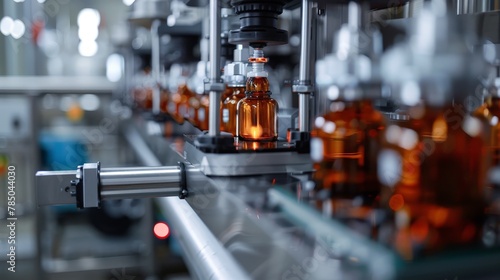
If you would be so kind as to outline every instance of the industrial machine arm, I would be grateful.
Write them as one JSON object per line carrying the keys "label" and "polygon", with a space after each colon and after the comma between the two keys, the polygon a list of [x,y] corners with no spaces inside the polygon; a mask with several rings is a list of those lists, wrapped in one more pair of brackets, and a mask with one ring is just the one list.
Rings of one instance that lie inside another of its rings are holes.
{"label": "industrial machine arm", "polygon": [[185,177],[186,165],[181,161],[178,166],[146,167],[116,168],[100,168],[100,162],[96,163],[86,163],[78,168],[74,171],[40,171],[36,173],[37,195],[38,205],[75,204],[80,208],[86,208],[99,207],[101,201],[108,199],[142,198],[151,197],[176,196],[183,198],[187,197],[187,189]]}

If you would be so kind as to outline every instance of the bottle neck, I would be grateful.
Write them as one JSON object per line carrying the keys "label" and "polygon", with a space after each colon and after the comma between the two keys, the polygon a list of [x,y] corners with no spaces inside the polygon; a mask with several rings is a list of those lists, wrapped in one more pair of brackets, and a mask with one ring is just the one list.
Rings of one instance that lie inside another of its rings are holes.
{"label": "bottle neck", "polygon": [[241,85],[243,86],[238,86],[230,87],[230,88],[232,91],[232,95],[235,96],[243,94],[245,94],[245,86]]}
{"label": "bottle neck", "polygon": [[270,94],[269,87],[269,82],[267,78],[268,77],[249,77],[247,80],[246,86],[246,90],[247,94],[251,94],[257,92],[261,92],[265,93]]}

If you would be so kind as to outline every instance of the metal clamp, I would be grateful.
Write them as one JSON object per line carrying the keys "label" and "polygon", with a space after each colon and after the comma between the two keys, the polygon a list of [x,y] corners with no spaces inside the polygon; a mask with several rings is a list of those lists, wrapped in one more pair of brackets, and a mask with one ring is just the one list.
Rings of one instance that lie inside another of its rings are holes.
{"label": "metal clamp", "polygon": [[295,93],[307,93],[305,94],[313,93],[315,89],[314,86],[309,80],[305,81],[295,81],[295,82],[292,86],[292,92]]}
{"label": "metal clamp", "polygon": [[82,166],[78,166],[76,174],[76,180],[71,181],[71,185],[77,190],[71,194],[76,196],[77,208],[86,208],[99,207],[100,202],[99,191],[100,179],[99,181],[100,163],[98,162],[96,163],[86,163]]}
{"label": "metal clamp", "polygon": [[312,85],[293,85],[292,88],[292,92],[297,93],[310,93],[314,92],[314,86]]}
{"label": "metal clamp", "polygon": [[204,84],[204,88],[205,92],[215,91],[218,92],[223,92],[225,89],[225,84],[221,82],[209,82]]}
{"label": "metal clamp", "polygon": [[186,172],[186,164],[183,162],[178,162],[180,169],[180,182],[179,184],[180,188],[179,197],[180,199],[184,199],[188,197],[187,183]]}

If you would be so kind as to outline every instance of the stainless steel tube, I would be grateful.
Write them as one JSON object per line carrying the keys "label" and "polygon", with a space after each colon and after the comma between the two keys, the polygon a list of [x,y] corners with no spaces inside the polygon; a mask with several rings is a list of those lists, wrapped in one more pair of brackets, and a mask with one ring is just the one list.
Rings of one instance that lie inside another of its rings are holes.
{"label": "stainless steel tube", "polygon": [[[220,43],[221,23],[220,21],[221,13],[219,5],[219,0],[210,0],[209,14],[210,20],[210,50],[209,54],[210,64],[210,76],[209,74],[210,83],[219,83],[220,77]],[[218,136],[220,133],[220,120],[219,116],[220,106],[220,100],[221,92],[211,90],[209,93],[209,132],[209,136]]]}
{"label": "stainless steel tube", "polygon": [[[233,279],[244,280],[249,279],[248,275],[230,254],[221,244],[196,213],[186,201],[173,197],[160,197],[155,199],[163,213],[167,217],[175,235],[183,249],[184,258],[192,274],[197,276],[200,279],[211,279],[216,280]],[[144,150],[136,150],[139,160],[145,164],[152,166],[157,166],[162,164],[144,142]],[[127,138],[130,144],[135,145],[143,139]]]}
{"label": "stainless steel tube", "polygon": [[299,93],[299,131],[304,132],[309,132],[310,130],[310,120],[309,116],[310,112],[310,94],[303,93]]}
{"label": "stainless steel tube", "polygon": [[210,279],[217,280],[234,279],[243,280],[250,279],[247,274],[224,247],[220,243],[186,201],[171,197],[156,198],[156,200],[161,209],[166,214],[183,249],[183,254],[190,270],[198,279]]}
{"label": "stainless steel tube", "polygon": [[[308,0],[302,0],[302,4],[301,39],[299,74],[299,83],[310,85],[311,73],[310,61],[311,29],[311,21],[310,14],[312,7],[312,3]],[[310,117],[309,113],[310,107],[309,92],[299,92],[299,131],[304,132],[308,132],[310,129]]]}
{"label": "stainless steel tube", "polygon": [[302,0],[301,21],[301,36],[300,59],[299,64],[300,62],[299,75],[299,80],[304,81],[310,81],[310,58],[309,60],[310,53],[311,37],[310,12],[312,8],[310,0]]}
{"label": "stainless steel tube", "polygon": [[111,199],[140,198],[148,197],[177,196],[180,192],[180,168],[176,166],[169,166],[165,167],[145,167],[123,168],[103,168],[100,172],[100,196],[102,200]]}
{"label": "stainless steel tube", "polygon": [[212,136],[216,136],[220,135],[220,120],[219,116],[220,106],[221,92],[214,91],[210,91],[209,96],[209,102],[210,106],[209,111],[209,135]]}

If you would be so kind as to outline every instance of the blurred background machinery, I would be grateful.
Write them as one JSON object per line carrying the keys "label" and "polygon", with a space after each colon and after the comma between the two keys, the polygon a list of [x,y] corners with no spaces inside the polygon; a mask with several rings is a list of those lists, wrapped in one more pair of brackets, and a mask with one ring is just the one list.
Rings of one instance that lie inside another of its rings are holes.
{"label": "blurred background machinery", "polygon": [[[95,1],[38,0],[34,1],[8,0],[0,4],[0,125],[0,217],[8,222],[8,166],[16,167],[16,274],[2,268],[1,279],[281,279],[497,279],[500,274],[500,170],[498,166],[499,128],[499,41],[500,1],[475,1],[413,0],[407,1],[291,0],[134,0]],[[0,227],[1,260],[8,265],[7,227]]]}

